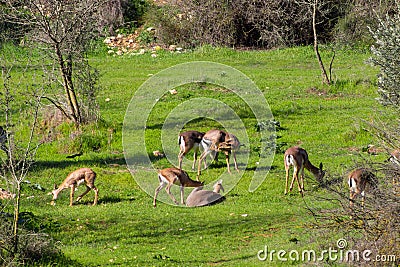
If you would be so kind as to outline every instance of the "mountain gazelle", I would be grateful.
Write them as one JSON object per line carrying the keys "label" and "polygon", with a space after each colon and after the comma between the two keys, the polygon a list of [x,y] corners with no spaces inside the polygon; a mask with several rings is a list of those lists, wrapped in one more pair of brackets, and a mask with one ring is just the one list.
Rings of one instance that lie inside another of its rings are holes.
{"label": "mountain gazelle", "polygon": [[304,167],[313,174],[317,181],[321,183],[326,171],[322,171],[323,166],[320,162],[319,168],[313,165],[309,160],[307,152],[302,148],[296,146],[291,148],[287,149],[284,155],[284,164],[286,172],[286,177],[285,194],[289,193],[288,192],[289,170],[292,165],[293,167],[293,177],[292,181],[290,185],[289,192],[293,189],[294,182],[296,179],[298,186],[299,192],[303,197],[304,191]]}
{"label": "mountain gazelle", "polygon": [[213,191],[207,190],[203,190],[203,187],[198,187],[192,190],[192,191],[189,195],[186,200],[186,206],[191,207],[197,207],[215,204],[220,202],[224,200],[226,198],[220,194],[220,190],[224,191],[224,189],[222,185],[222,180],[220,180],[215,183],[213,187]]}
{"label": "mountain gazelle", "polygon": [[226,157],[227,168],[229,173],[231,173],[230,170],[229,159],[229,155],[232,154],[234,162],[234,166],[236,171],[239,172],[239,170],[237,164],[236,156],[236,152],[240,147],[240,143],[238,139],[234,134],[228,133],[226,138],[225,141],[218,144],[218,151],[223,151]]}
{"label": "mountain gazelle", "polygon": [[158,174],[159,185],[156,189],[153,201],[153,206],[156,207],[156,202],[157,196],[161,189],[166,186],[166,191],[175,204],[178,204],[174,196],[171,194],[170,189],[173,184],[180,186],[181,204],[185,204],[184,199],[184,187],[197,187],[205,185],[203,182],[195,181],[189,178],[188,174],[184,171],[177,168],[166,168],[159,171]]}
{"label": "mountain gazelle", "polygon": [[55,201],[58,197],[59,193],[65,189],[71,188],[70,197],[70,206],[73,206],[73,201],[75,189],[81,184],[85,183],[86,187],[86,191],[81,194],[77,199],[77,202],[81,200],[83,196],[84,196],[91,190],[95,191],[95,196],[94,200],[93,205],[96,205],[98,200],[98,190],[94,184],[96,177],[96,173],[92,169],[88,168],[80,168],[70,173],[59,187],[54,186],[54,190],[48,194],[53,194],[53,199],[51,203],[53,205],[55,205]]}
{"label": "mountain gazelle", "polygon": [[215,130],[210,130],[206,132],[200,144],[204,150],[200,156],[198,164],[197,180],[201,173],[201,162],[206,159],[206,158],[210,153],[222,151],[226,157],[227,169],[229,173],[231,173],[230,169],[229,160],[229,155],[232,154],[234,160],[235,168],[239,173],[239,170],[237,166],[236,153],[240,146],[240,142],[236,136],[230,133],[224,131],[213,129]]}
{"label": "mountain gazelle", "polygon": [[355,197],[360,194],[362,198],[361,203],[362,208],[364,207],[365,195],[365,191],[368,191],[377,187],[377,183],[375,175],[370,171],[364,168],[358,168],[349,173],[348,178],[348,183],[350,190],[350,197],[349,195],[350,203],[350,207],[352,207],[353,206]]}
{"label": "mountain gazelle", "polygon": [[192,166],[192,170],[194,170],[198,152],[199,152],[199,146],[204,134],[205,133],[201,132],[191,130],[191,131],[182,132],[180,135],[179,133],[178,142],[180,149],[180,151],[178,157],[178,161],[179,167],[182,171],[182,161],[184,156],[192,149],[194,149],[194,154],[193,156],[194,158]]}

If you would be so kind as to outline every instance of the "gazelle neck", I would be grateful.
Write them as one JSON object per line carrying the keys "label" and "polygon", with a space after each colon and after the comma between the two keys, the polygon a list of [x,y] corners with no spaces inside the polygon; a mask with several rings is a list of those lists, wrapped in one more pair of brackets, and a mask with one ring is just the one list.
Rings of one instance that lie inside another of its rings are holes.
{"label": "gazelle neck", "polygon": [[197,187],[205,185],[202,183],[204,182],[196,181],[189,179],[189,180],[185,182],[184,186],[189,187]]}
{"label": "gazelle neck", "polygon": [[312,164],[309,160],[308,160],[304,162],[304,167],[309,171],[315,176],[315,178],[319,179],[321,174],[321,170],[317,167]]}

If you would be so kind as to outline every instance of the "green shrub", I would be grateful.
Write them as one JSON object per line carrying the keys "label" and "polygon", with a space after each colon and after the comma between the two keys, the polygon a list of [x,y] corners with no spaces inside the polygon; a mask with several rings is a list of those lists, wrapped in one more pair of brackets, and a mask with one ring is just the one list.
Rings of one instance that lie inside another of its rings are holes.
{"label": "green shrub", "polygon": [[400,56],[400,5],[399,3],[397,12],[391,16],[388,15],[384,18],[378,18],[379,22],[376,29],[372,29],[370,30],[375,42],[371,49],[373,55],[370,59],[370,62],[374,65],[380,67],[380,73],[378,77],[378,92],[380,95],[379,101],[384,105],[388,105],[399,108],[400,106]]}
{"label": "green shrub", "polygon": [[[251,1],[247,0],[233,1],[215,1],[209,0],[205,1],[183,0],[173,4],[165,5],[151,9],[148,19],[153,22],[158,31],[158,39],[167,44],[178,44],[190,47],[207,44],[218,46],[250,46],[268,48],[313,43],[312,20],[311,12],[312,7],[311,3],[282,0],[278,1],[272,0],[267,1],[263,0]],[[343,15],[345,10],[342,6],[342,1],[334,0],[319,5],[318,22],[317,26],[321,41],[331,39],[330,34],[338,18]]]}
{"label": "green shrub", "polygon": [[353,1],[345,1],[343,7],[345,10],[345,15],[340,17],[334,28],[333,35],[334,39],[337,44],[355,47],[366,44],[369,46],[373,41],[371,36],[368,32],[368,27],[374,27],[378,24],[377,15],[382,15],[393,12],[396,8],[395,0],[387,0],[383,1],[377,0],[369,1],[367,5],[364,0],[357,0]]}
{"label": "green shrub", "polygon": [[34,224],[41,224],[44,222],[37,218],[31,213],[21,213],[22,216],[19,221],[20,226],[19,233],[17,254],[14,253],[14,244],[12,223],[13,215],[3,212],[0,215],[0,266],[11,266],[26,263],[32,263],[36,262],[47,263],[53,262],[57,258],[63,258],[63,255],[61,251],[56,245],[56,243],[49,235],[28,229],[30,227]]}

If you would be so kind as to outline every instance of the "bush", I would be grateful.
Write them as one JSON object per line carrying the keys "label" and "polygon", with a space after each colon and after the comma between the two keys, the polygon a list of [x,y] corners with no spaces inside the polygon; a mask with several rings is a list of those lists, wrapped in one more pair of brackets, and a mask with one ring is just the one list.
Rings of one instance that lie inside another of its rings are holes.
{"label": "bush", "polygon": [[[323,233],[325,230],[328,237],[332,237],[332,233],[338,233],[348,241],[351,245],[345,249],[362,251],[370,250],[372,253],[369,259],[373,260],[376,255],[396,255],[400,249],[400,218],[398,215],[400,211],[399,184],[393,183],[393,177],[399,177],[400,173],[399,166],[392,163],[377,163],[365,162],[356,167],[368,168],[378,179],[378,187],[375,189],[370,188],[366,193],[364,206],[361,205],[360,196],[356,198],[352,208],[349,205],[349,189],[347,185],[347,180],[340,177],[327,177],[322,186],[326,189],[323,196],[318,197],[309,203],[309,207],[317,221],[316,225]],[[329,201],[335,208],[325,209],[319,208],[321,201]],[[400,259],[397,257],[388,261],[386,266],[398,266]],[[350,265],[363,266],[367,266],[368,262],[361,260],[360,262],[352,261]],[[316,207],[310,208],[311,204]]]}
{"label": "bush", "polygon": [[345,6],[345,14],[338,21],[334,28],[333,36],[335,43],[353,46],[360,45],[370,45],[373,41],[368,31],[368,27],[375,28],[378,23],[377,14],[380,16],[385,14],[392,13],[396,8],[396,0],[387,0],[383,1],[379,0],[374,0],[370,1],[366,5],[364,0],[349,0]]}
{"label": "bush", "polygon": [[[2,212],[0,216],[0,266],[12,266],[13,264],[17,265],[25,263],[38,263],[36,262],[48,263],[63,257],[61,250],[57,247],[55,241],[48,236],[47,234],[35,232],[24,227],[24,223],[21,219],[20,226],[18,248],[17,254],[14,254],[14,247],[12,221],[14,215]],[[36,220],[31,215],[30,220]]]}
{"label": "bush", "polygon": [[[244,46],[268,48],[283,46],[288,46],[309,44],[313,42],[312,21],[312,7],[311,3],[282,0],[278,1],[272,0],[261,0],[251,1],[247,0],[229,1],[208,1],[182,0],[153,8],[149,15],[150,19],[155,25],[158,31],[158,39],[166,44],[178,44],[186,46],[194,46],[208,44],[219,46]],[[318,22],[318,29],[321,41],[330,39],[330,33],[339,17],[343,15],[342,1],[334,0],[319,5]]]}
{"label": "bush", "polygon": [[370,59],[370,62],[374,65],[380,67],[380,73],[378,77],[378,92],[380,95],[379,101],[384,105],[389,105],[393,107],[400,108],[400,56],[400,2],[396,13],[391,16],[389,14],[384,18],[378,18],[378,24],[376,29],[370,29],[372,35],[376,43],[371,48],[373,55]]}
{"label": "bush", "polygon": [[105,151],[111,148],[113,142],[117,142],[112,138],[115,134],[116,126],[101,120],[98,122],[89,124],[82,126],[77,131],[72,123],[63,123],[56,127],[53,134],[54,138],[49,141],[56,141],[57,143],[58,152],[63,153],[71,154],[82,153]]}

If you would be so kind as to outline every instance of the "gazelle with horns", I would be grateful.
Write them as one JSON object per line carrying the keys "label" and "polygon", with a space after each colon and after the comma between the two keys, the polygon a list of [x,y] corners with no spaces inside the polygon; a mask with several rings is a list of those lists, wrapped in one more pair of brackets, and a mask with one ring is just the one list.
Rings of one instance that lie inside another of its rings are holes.
{"label": "gazelle with horns", "polygon": [[307,152],[302,148],[296,146],[291,148],[287,149],[284,155],[284,164],[286,172],[286,177],[285,194],[289,193],[288,192],[289,170],[292,165],[293,167],[293,176],[292,181],[290,185],[289,192],[293,189],[294,182],[296,179],[298,186],[299,192],[303,197],[304,191],[304,167],[313,174],[317,181],[321,183],[326,171],[322,171],[323,166],[320,162],[319,168],[313,165],[309,160]]}
{"label": "gazelle with horns", "polygon": [[170,191],[172,185],[174,184],[180,186],[181,204],[185,204],[184,199],[184,187],[195,187],[204,186],[203,182],[195,181],[189,178],[188,174],[184,171],[177,168],[166,168],[159,171],[158,174],[159,185],[156,189],[153,201],[153,206],[156,207],[156,202],[157,196],[161,189],[166,186],[166,191],[175,204],[179,204],[178,203],[175,198]]}
{"label": "gazelle with horns", "polygon": [[92,169],[88,168],[82,168],[74,171],[70,173],[59,187],[53,186],[55,187],[53,191],[48,194],[53,194],[53,199],[51,203],[53,205],[55,205],[55,201],[58,197],[59,193],[65,189],[71,188],[70,197],[70,206],[73,206],[73,201],[75,189],[81,184],[85,183],[86,187],[86,191],[81,194],[77,199],[77,202],[81,200],[83,196],[84,196],[91,190],[95,191],[95,196],[94,200],[93,205],[96,205],[98,200],[98,190],[94,184],[96,177],[96,173]]}

